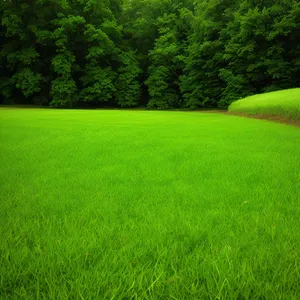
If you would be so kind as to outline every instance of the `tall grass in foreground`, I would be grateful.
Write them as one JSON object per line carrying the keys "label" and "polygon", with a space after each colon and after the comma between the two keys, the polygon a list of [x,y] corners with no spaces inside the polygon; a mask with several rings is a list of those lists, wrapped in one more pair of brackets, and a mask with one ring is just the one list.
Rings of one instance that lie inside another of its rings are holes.
{"label": "tall grass in foreground", "polygon": [[0,209],[0,299],[230,299],[300,299],[300,294],[300,208],[299,204],[300,130],[289,126],[219,114],[171,112],[19,110],[4,110],[0,111],[1,170]]}
{"label": "tall grass in foreground", "polygon": [[276,115],[284,117],[288,119],[295,120],[300,120],[300,88],[292,89],[273,92],[251,96],[237,101],[232,103],[229,108],[229,111],[235,113],[259,114],[268,115]]}

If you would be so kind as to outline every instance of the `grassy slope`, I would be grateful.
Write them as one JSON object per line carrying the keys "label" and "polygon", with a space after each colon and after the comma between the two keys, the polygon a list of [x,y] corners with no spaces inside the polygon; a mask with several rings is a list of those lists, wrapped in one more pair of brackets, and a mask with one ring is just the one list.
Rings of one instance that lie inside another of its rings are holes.
{"label": "grassy slope", "polygon": [[0,111],[1,144],[0,235],[0,299],[209,299],[249,299],[300,299],[300,293],[300,230],[299,182],[300,158],[300,130],[286,125],[217,114],[170,112],[32,110],[4,110]]}
{"label": "grassy slope", "polygon": [[261,114],[272,115],[276,115],[284,117],[288,119],[295,120],[300,120],[300,89],[300,88],[273,92],[251,96],[241,100],[235,102],[229,107],[229,111],[235,113]]}

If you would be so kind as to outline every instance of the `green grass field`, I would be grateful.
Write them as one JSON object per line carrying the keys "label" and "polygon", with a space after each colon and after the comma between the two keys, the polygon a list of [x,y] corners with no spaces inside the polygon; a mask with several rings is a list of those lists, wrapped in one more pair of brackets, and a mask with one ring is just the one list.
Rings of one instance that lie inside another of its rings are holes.
{"label": "green grass field", "polygon": [[0,299],[92,299],[300,299],[300,129],[292,126],[222,114],[189,112],[113,111],[30,109],[0,109],[1,174],[0,207]]}
{"label": "green grass field", "polygon": [[240,113],[270,115],[277,115],[283,117],[287,119],[296,120],[300,120],[300,88],[296,88],[294,89],[284,90],[251,96],[241,100],[232,103],[230,107],[229,106],[229,111],[235,113]]}

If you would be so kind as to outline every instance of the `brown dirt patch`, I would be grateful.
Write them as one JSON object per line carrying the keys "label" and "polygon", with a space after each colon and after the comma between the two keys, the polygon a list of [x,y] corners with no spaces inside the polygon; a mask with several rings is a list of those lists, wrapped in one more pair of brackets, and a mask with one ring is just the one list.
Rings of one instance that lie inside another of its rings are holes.
{"label": "brown dirt patch", "polygon": [[273,115],[259,114],[255,115],[253,114],[239,113],[225,112],[225,114],[238,116],[248,118],[259,119],[271,121],[278,123],[288,124],[296,127],[300,127],[300,120],[291,120],[284,117],[283,116]]}

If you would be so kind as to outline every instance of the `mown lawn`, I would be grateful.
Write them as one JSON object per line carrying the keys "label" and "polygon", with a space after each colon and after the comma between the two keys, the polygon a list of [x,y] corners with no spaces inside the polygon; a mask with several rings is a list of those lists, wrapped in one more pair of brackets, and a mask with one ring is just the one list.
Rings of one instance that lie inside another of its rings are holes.
{"label": "mown lawn", "polygon": [[221,114],[190,112],[106,111],[21,109],[0,109],[1,174],[0,209],[0,299],[202,299],[300,299],[300,129],[291,126]]}
{"label": "mown lawn", "polygon": [[232,103],[229,108],[229,112],[236,113],[244,113],[254,115],[279,116],[284,118],[288,120],[293,120],[300,121],[300,88],[293,88],[295,89],[290,89],[267,93],[255,95],[248,97]]}

